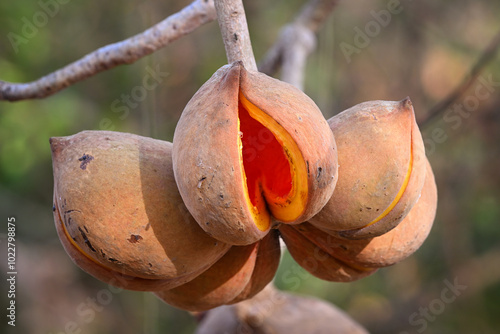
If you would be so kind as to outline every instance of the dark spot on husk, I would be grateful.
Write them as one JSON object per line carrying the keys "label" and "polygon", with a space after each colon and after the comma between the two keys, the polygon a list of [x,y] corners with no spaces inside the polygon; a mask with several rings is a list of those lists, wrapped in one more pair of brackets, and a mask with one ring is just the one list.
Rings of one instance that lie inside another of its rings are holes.
{"label": "dark spot on husk", "polygon": [[56,211],[56,207],[54,203],[53,205],[52,210],[54,213]]}
{"label": "dark spot on husk", "polygon": [[83,171],[84,170],[86,169],[88,164],[94,159],[94,157],[90,155],[84,154],[83,156],[78,159],[78,161],[81,161],[80,167]]}
{"label": "dark spot on husk", "polygon": [[118,260],[113,258],[109,258],[109,261],[114,262],[118,262]]}
{"label": "dark spot on husk", "polygon": [[66,227],[70,227],[68,226],[71,225],[71,219],[73,218],[69,217],[67,218],[69,219],[65,219],[64,217],[64,224]]}
{"label": "dark spot on husk", "polygon": [[79,226],[78,229],[80,232],[85,243],[89,248],[91,250],[94,252],[96,252],[96,251],[88,239],[86,234]]}
{"label": "dark spot on husk", "polygon": [[201,177],[198,181],[199,181],[197,185],[198,190],[200,188],[201,188],[203,181],[206,180],[206,177],[205,176]]}
{"label": "dark spot on husk", "polygon": [[126,239],[131,243],[136,243],[143,239],[143,237],[139,235],[136,235],[132,234],[129,239]]}
{"label": "dark spot on husk", "polygon": [[321,176],[322,171],[322,167],[318,167],[317,170],[317,174],[316,179],[319,180]]}

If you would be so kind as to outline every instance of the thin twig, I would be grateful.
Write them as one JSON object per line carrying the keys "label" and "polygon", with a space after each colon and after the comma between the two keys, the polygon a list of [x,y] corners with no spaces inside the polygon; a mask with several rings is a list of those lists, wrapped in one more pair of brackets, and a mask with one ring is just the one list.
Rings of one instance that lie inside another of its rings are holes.
{"label": "thin twig", "polygon": [[282,65],[282,75],[281,79],[296,86],[301,89],[303,87],[305,64],[308,56],[316,48],[316,34],[332,12],[339,0],[311,0],[303,6],[294,21],[284,27],[281,31],[277,41],[266,54],[259,65],[259,70],[269,75],[275,73]]}
{"label": "thin twig", "polygon": [[456,101],[472,86],[486,66],[495,59],[497,51],[500,47],[500,31],[499,31],[474,65],[468,74],[463,80],[448,96],[431,108],[425,118],[419,121],[419,126],[424,127],[427,125],[440,114],[446,110]]}
{"label": "thin twig", "polygon": [[181,37],[190,33],[200,26],[214,20],[216,16],[213,0],[196,0],[179,12],[170,16],[159,23],[143,32],[125,40],[105,46],[54,72],[35,81],[27,83],[13,83],[0,81],[0,100],[16,101],[27,99],[43,98],[53,94],[71,85],[104,71],[122,64],[131,64],[143,57],[152,53]]}
{"label": "thin twig", "polygon": [[243,5],[242,0],[215,0],[215,6],[219,24],[226,52],[228,63],[232,63],[236,61],[242,61],[247,70],[257,71],[257,67],[251,44],[246,17]]}
{"label": "thin twig", "polygon": [[301,10],[298,16],[296,17],[295,22],[302,25],[312,31],[317,33],[323,24],[327,19],[339,1],[340,0],[312,0],[304,5]]}
{"label": "thin twig", "polygon": [[[216,19],[216,13],[213,0],[195,0],[181,11],[170,16],[161,22],[141,33],[123,41],[105,46],[58,70],[32,82],[24,83],[11,83],[0,80],[0,100],[15,101],[47,97],[69,86],[99,73],[123,64],[130,64],[164,47],[177,39],[190,33],[200,26]],[[284,32],[275,45],[271,48],[262,64],[264,72],[271,74],[277,70],[283,60],[283,75],[285,81],[294,83],[300,87],[303,80],[303,71],[307,55],[314,49],[315,37],[311,32],[315,33],[330,14],[338,0],[311,0],[301,10],[290,29],[284,28]],[[232,53],[228,56],[229,63],[235,60],[242,60],[248,69],[256,69],[255,62],[250,42],[246,20],[241,0],[238,0],[237,9],[231,11],[230,7],[223,7],[229,10],[226,14],[221,11],[223,26],[222,32],[227,45]],[[227,19],[232,26],[228,25]]]}
{"label": "thin twig", "polygon": [[280,36],[280,41],[283,47],[281,48],[282,56],[280,57],[282,69],[281,74],[281,80],[291,84],[302,90],[303,88],[305,71],[307,58],[316,48],[316,36],[311,30],[301,25],[294,25],[285,26],[283,29]]}

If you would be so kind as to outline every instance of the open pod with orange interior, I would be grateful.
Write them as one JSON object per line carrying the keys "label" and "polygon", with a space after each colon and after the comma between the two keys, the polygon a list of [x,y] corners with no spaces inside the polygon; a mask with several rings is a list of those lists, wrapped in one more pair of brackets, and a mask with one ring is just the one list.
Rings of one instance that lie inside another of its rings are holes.
{"label": "open pod with orange interior", "polygon": [[192,215],[204,230],[214,238],[235,245],[247,245],[261,239],[276,222],[300,223],[312,217],[322,208],[332,195],[337,179],[337,157],[335,139],[321,112],[310,98],[295,87],[257,72],[247,71],[240,62],[222,67],[201,87],[186,106],[175,130],[173,155],[175,178],[184,202]]}

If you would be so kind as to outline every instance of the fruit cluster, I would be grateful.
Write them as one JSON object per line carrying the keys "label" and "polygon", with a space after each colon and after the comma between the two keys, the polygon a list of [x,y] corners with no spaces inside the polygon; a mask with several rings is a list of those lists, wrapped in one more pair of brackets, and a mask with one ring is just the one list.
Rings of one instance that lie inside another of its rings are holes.
{"label": "fruit cluster", "polygon": [[246,71],[240,62],[222,67],[200,88],[187,105],[176,128],[173,143],[124,133],[101,131],[85,131],[72,136],[51,139],[54,175],[54,214],[57,232],[66,251],[78,266],[100,280],[125,289],[154,292],[161,299],[174,306],[191,311],[205,310],[224,304],[231,304],[254,296],[272,280],[279,265],[281,236],[294,259],[314,276],[331,281],[350,281],[367,276],[381,267],[391,265],[407,257],[420,247],[432,227],[437,201],[436,186],[409,98],[399,102],[373,101],[360,104],[341,113],[326,121],[314,102],[298,89],[260,73]]}

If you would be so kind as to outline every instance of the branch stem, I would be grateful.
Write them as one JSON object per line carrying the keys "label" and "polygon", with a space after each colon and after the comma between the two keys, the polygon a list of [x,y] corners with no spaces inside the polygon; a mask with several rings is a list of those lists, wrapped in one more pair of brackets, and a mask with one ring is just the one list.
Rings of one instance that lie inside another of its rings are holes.
{"label": "branch stem", "polygon": [[0,100],[16,101],[26,99],[45,98],[75,83],[122,64],[130,64],[164,47],[177,39],[190,33],[200,26],[214,20],[216,16],[213,0],[196,0],[179,12],[168,17],[164,20],[143,32],[125,40],[105,46],[62,68],[37,80],[26,83],[11,83],[0,80]]}
{"label": "branch stem", "polygon": [[299,14],[295,19],[295,23],[302,25],[307,28],[313,32],[317,33],[323,24],[328,18],[339,1],[340,0],[311,0],[303,6]]}
{"label": "branch stem", "polygon": [[215,0],[215,6],[220,29],[225,47],[228,63],[232,63],[236,61],[242,61],[247,70],[257,71],[257,67],[251,44],[246,17],[243,5],[242,0]]}
{"label": "branch stem", "polygon": [[286,25],[281,31],[277,41],[266,54],[259,65],[259,70],[264,73],[271,75],[277,71],[281,65],[282,69],[281,80],[289,83],[303,90],[305,66],[308,56],[313,52],[316,47],[316,35],[323,24],[332,13],[339,0],[309,0],[301,9],[294,21]]}
{"label": "branch stem", "polygon": [[419,121],[419,126],[424,127],[426,126],[439,115],[446,110],[455,102],[463,96],[466,92],[474,83],[480,75],[484,68],[495,59],[497,52],[500,47],[500,32],[499,30],[495,36],[473,66],[468,74],[458,86],[447,96],[433,107],[430,110],[425,118]]}

